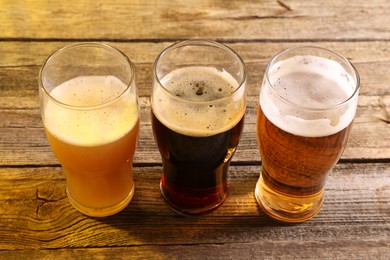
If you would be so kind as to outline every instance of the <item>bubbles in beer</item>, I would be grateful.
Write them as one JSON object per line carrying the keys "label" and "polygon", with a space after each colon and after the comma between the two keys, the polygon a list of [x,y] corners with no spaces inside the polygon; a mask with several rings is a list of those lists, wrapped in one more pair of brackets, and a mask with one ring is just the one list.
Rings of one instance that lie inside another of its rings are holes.
{"label": "bubbles in beer", "polygon": [[[168,94],[159,87],[155,87],[152,98],[154,114],[168,127],[183,134],[194,136],[208,136],[220,133],[229,130],[239,122],[245,113],[245,98],[243,98],[244,92],[238,90],[239,84],[228,72],[218,70],[212,67],[185,67],[173,71],[160,80],[165,89],[169,91]],[[181,98],[180,100],[173,98],[175,97]],[[228,98],[225,100],[220,100],[224,98]]]}
{"label": "bubbles in beer", "polygon": [[51,91],[50,95],[55,98],[59,101],[65,104],[73,106],[95,106],[99,105],[104,104],[113,100],[121,94],[125,90],[127,86],[117,78],[113,76],[90,76],[86,77],[84,76],[82,77],[77,77],[63,83],[55,88]]}
{"label": "bubbles in beer", "polygon": [[[56,103],[49,99],[46,105],[45,110],[50,112],[45,113],[45,125],[50,132],[58,138],[75,145],[86,146],[105,144],[116,140],[122,137],[132,129],[138,120],[138,107],[135,94],[130,91],[124,83],[114,76],[83,76],[68,80],[53,89],[49,94],[61,103],[73,106],[72,108],[66,107]],[[108,105],[103,105],[118,98],[120,96],[118,100]],[[103,106],[92,108],[86,108],[100,105]]]}
{"label": "bubbles in beer", "polygon": [[225,71],[220,71],[212,67],[186,67],[184,68],[178,69],[165,76],[161,81],[165,88],[169,90],[173,94],[179,97],[193,101],[211,101],[229,96],[233,92],[235,91],[238,86],[237,82],[230,74]]}
{"label": "bubbles in beer", "polygon": [[347,127],[353,119],[355,112],[354,105],[340,105],[352,96],[355,89],[356,82],[345,70],[340,64],[335,61],[321,57],[309,56],[295,56],[288,59],[278,62],[271,67],[269,71],[269,78],[271,87],[266,80],[262,87],[262,92],[260,96],[260,104],[267,118],[280,128],[295,135],[313,137],[333,134]]}

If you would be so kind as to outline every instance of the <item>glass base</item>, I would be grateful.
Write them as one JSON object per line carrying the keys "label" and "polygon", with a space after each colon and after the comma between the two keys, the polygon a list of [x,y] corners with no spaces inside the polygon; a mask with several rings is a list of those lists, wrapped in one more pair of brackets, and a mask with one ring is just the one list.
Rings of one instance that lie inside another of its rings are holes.
{"label": "glass base", "polygon": [[221,206],[227,197],[227,188],[228,184],[223,185],[210,189],[196,189],[198,190],[191,189],[191,191],[185,189],[185,190],[170,189],[164,185],[164,178],[162,178],[160,182],[160,191],[166,202],[170,207],[173,211],[181,215],[188,216],[198,216],[210,214]]}
{"label": "glass base", "polygon": [[90,208],[80,204],[77,202],[72,198],[67,189],[67,195],[69,200],[73,207],[77,209],[80,212],[85,215],[93,217],[104,217],[116,214],[117,213],[124,209],[129,204],[132,199],[134,195],[134,184],[131,190],[125,199],[119,203],[113,206],[104,208]]}
{"label": "glass base", "polygon": [[285,222],[296,223],[303,222],[310,219],[316,215],[321,210],[323,203],[324,199],[323,195],[324,192],[323,188],[320,192],[310,195],[300,196],[293,196],[284,194],[273,190],[268,187],[264,182],[261,175],[257,183],[255,191],[255,196],[258,203],[266,214],[275,219]]}

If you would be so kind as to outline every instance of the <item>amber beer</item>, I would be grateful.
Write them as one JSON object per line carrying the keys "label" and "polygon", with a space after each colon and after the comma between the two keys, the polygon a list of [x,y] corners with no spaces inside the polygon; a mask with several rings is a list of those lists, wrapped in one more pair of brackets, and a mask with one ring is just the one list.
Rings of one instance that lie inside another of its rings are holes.
{"label": "amber beer", "polygon": [[[318,48],[296,48],[277,55],[269,64],[261,91],[257,116],[257,136],[262,162],[262,169],[255,193],[257,200],[268,215],[277,219],[288,222],[300,222],[309,219],[318,213],[323,203],[325,181],[327,176],[339,159],[346,147],[356,109],[359,84],[359,77],[351,64],[337,54]],[[317,55],[324,52],[337,58],[326,58]],[[296,55],[289,54],[290,51]]]}
{"label": "amber beer", "polygon": [[[46,89],[42,86],[40,90],[42,116],[48,140],[55,155],[62,165],[67,181],[67,195],[72,205],[81,212],[90,216],[100,217],[114,214],[126,207],[133,197],[134,191],[134,185],[132,171],[132,162],[136,147],[139,130],[138,108],[137,97],[134,82],[130,81],[126,84],[116,76],[110,75],[88,75],[83,75],[72,78]],[[100,45],[84,46],[86,48],[100,48]],[[43,70],[43,74],[49,72]],[[110,47],[102,46],[109,49]]]}
{"label": "amber beer", "polygon": [[[189,215],[200,215],[209,213],[219,207],[226,198],[229,184],[228,179],[228,168],[237,147],[243,128],[246,103],[245,98],[245,75],[242,67],[240,81],[232,76],[228,71],[220,70],[212,66],[185,66],[171,70],[155,81],[151,99],[152,105],[152,124],[154,135],[163,161],[163,173],[160,184],[162,194],[169,206],[178,213]],[[206,44],[203,42],[194,42],[198,44]]]}

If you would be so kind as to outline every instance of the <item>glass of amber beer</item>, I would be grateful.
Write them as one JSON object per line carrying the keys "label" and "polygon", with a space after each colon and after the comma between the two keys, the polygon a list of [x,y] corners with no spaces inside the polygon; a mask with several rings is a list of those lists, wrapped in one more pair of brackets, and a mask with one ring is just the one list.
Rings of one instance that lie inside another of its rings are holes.
{"label": "glass of amber beer", "polygon": [[347,144],[357,106],[359,87],[360,83],[358,73],[352,64],[344,57],[334,52],[319,47],[294,47],[281,52],[272,58],[266,69],[260,94],[257,117],[257,138],[262,161],[262,168],[255,192],[255,196],[259,204],[267,214],[276,219],[287,222],[302,222],[311,218],[319,212],[324,200],[324,188],[326,177],[340,158]]}
{"label": "glass of amber beer", "polygon": [[134,192],[132,169],[133,156],[135,152],[139,129],[139,108],[135,83],[134,66],[125,54],[113,47],[98,43],[77,43],[63,48],[54,53],[46,60],[41,69],[39,75],[41,113],[48,140],[54,153],[63,167],[67,182],[67,193],[69,200],[74,207],[85,215],[100,217],[114,214],[125,208],[132,199]]}
{"label": "glass of amber beer", "polygon": [[211,212],[220,206],[227,196],[228,186],[228,168],[237,147],[242,132],[246,103],[246,72],[244,63],[239,55],[225,45],[211,41],[189,40],[174,44],[163,51],[157,58],[154,64],[153,71],[154,80],[151,98],[153,132],[162,158],[163,166],[163,173],[160,183],[161,192],[167,203],[174,211],[186,215],[203,215]]}

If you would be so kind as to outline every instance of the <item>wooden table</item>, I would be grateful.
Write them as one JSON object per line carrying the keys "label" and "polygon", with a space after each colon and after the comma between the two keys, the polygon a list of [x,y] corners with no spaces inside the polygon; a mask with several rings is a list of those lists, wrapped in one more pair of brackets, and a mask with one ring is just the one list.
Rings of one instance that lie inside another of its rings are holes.
{"label": "wooden table", "polygon": [[[390,259],[390,2],[386,0],[339,1],[335,0],[307,1],[291,0],[237,1],[208,0],[186,1],[177,0],[161,1],[72,1],[0,1],[0,259],[67,259],[71,258],[102,259],[125,258],[180,259],[229,258],[234,259],[302,259]],[[332,49],[348,57],[361,73],[361,89],[356,118],[348,146],[340,161],[328,178],[326,188],[326,200],[322,211],[311,220],[300,224],[284,224],[268,218],[257,205],[254,196],[254,188],[261,169],[261,163],[255,136],[255,121],[259,90],[265,67],[272,55],[285,48],[298,45],[313,45]],[[106,42],[124,51],[135,64],[141,105],[141,135],[134,162],[136,189],[134,199],[128,207],[117,215],[105,218],[90,218],[79,213],[68,202],[65,191],[65,180],[60,165],[52,153],[45,136],[39,110],[38,91],[38,71],[45,58],[59,47],[80,41],[93,41]],[[230,168],[231,187],[228,199],[216,212],[200,218],[180,217],[168,208],[159,192],[159,180],[162,172],[161,159],[152,135],[150,116],[151,66],[159,52],[176,41],[190,38],[211,39],[227,44],[241,55],[248,68],[248,105],[243,136]]]}

